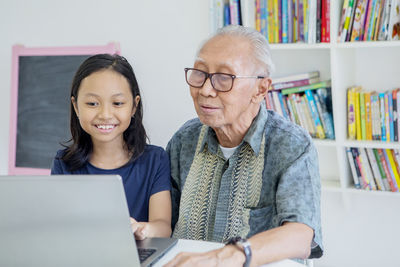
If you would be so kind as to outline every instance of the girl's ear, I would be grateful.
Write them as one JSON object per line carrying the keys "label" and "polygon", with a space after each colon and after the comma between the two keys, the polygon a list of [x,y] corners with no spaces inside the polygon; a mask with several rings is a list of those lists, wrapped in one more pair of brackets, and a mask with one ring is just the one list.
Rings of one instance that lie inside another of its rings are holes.
{"label": "girl's ear", "polygon": [[132,113],[131,117],[133,117],[135,115],[137,108],[137,107],[140,101],[140,97],[138,94],[134,99],[134,105],[132,109]]}
{"label": "girl's ear", "polygon": [[74,96],[72,96],[71,99],[72,104],[74,108],[75,114],[76,112],[77,117],[79,117],[79,113],[76,100]]}

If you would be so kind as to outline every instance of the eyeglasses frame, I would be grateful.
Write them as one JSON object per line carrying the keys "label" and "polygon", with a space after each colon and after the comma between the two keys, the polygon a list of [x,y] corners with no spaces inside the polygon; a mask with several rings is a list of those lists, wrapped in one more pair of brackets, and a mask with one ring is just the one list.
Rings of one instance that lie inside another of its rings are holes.
{"label": "eyeglasses frame", "polygon": [[[210,82],[214,90],[218,91],[219,92],[228,92],[233,89],[234,82],[236,78],[250,78],[263,79],[267,77],[263,76],[251,76],[237,75],[226,73],[218,72],[214,73],[210,73],[194,68],[184,68],[185,74],[185,78],[188,85],[195,88],[202,88],[207,80],[208,79],[210,79]],[[212,81],[212,77],[216,74],[222,74],[230,76],[232,79],[232,83],[230,89],[226,90],[224,90],[216,89]],[[201,72],[205,74],[206,76],[203,82],[200,86],[195,86],[191,85],[188,81],[187,72],[191,70],[193,70]]]}

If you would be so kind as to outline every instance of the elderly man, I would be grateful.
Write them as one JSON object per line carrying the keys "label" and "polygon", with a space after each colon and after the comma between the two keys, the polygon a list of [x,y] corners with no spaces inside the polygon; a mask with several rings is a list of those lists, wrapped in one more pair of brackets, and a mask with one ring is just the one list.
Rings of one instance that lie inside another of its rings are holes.
{"label": "elderly man", "polygon": [[174,237],[180,238],[221,242],[228,243],[223,248],[206,253],[181,253],[167,265],[170,266],[251,266],[255,266],[287,258],[302,259],[322,256],[322,245],[320,223],[320,182],[316,150],[309,135],[301,128],[273,112],[266,110],[264,100],[271,82],[270,75],[272,65],[268,44],[264,37],[255,30],[239,26],[229,26],[222,29],[204,43],[197,55],[193,68],[185,68],[186,78],[198,117],[185,123],[172,138],[167,147],[171,162]]}

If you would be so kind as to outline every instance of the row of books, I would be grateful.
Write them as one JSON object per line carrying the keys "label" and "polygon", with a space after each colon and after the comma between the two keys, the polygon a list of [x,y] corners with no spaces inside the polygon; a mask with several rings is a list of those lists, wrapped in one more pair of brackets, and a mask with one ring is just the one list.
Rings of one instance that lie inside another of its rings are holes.
{"label": "row of books", "polygon": [[265,36],[270,43],[287,43],[302,42],[309,43],[330,42],[330,0],[210,0],[210,5],[211,31],[214,32],[219,28],[229,24],[238,24],[255,28]]}
{"label": "row of books", "polygon": [[346,151],[350,166],[354,182],[356,188],[360,189],[399,192],[400,186],[400,151],[396,149],[384,149],[362,148],[346,148]]}
{"label": "row of books", "polygon": [[299,125],[308,131],[313,138],[326,139],[335,139],[333,122],[331,98],[331,85],[330,80],[319,82],[319,71],[299,74],[273,79],[273,83],[270,90],[267,95],[266,100],[267,109],[273,110],[282,116]]}
{"label": "row of books", "polygon": [[302,42],[309,43],[330,42],[330,0],[256,0],[256,17],[255,28],[259,31],[267,38],[270,43],[289,43]]}
{"label": "row of books", "polygon": [[374,92],[363,91],[361,87],[352,87],[347,90],[347,114],[348,138],[352,140],[377,140],[391,142],[395,142],[399,141],[400,126],[398,114],[400,110],[400,88],[380,93]]}
{"label": "row of books", "polygon": [[338,42],[357,41],[367,41],[400,40],[400,0],[344,0],[342,11],[338,38]]}

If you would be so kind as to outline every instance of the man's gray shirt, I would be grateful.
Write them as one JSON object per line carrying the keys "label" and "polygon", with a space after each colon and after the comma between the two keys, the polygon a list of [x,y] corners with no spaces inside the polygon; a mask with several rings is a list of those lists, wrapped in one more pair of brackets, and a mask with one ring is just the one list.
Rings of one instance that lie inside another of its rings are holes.
{"label": "man's gray shirt", "polygon": [[264,103],[243,140],[231,157],[226,160],[221,151],[214,130],[204,125],[197,119],[190,120],[182,126],[170,141],[167,147],[171,163],[173,217],[172,222],[175,237],[181,238],[225,242],[230,238],[236,236],[247,237],[280,226],[284,222],[299,222],[307,225],[314,230],[311,257],[320,257],[323,252],[320,216],[320,182],[317,153],[309,134],[303,129],[275,113],[266,109]]}

